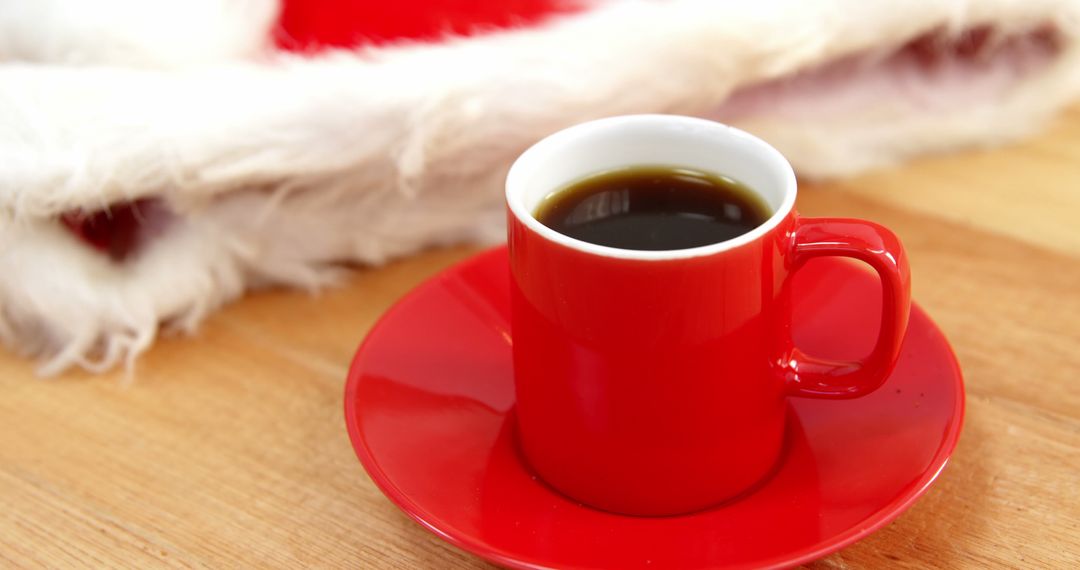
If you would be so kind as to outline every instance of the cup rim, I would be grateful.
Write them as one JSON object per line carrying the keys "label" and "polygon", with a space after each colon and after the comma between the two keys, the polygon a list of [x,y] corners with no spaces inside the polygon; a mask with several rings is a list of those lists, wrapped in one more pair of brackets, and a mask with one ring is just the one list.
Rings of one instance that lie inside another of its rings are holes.
{"label": "cup rim", "polygon": [[[696,117],[662,114],[639,114],[608,117],[580,123],[556,132],[542,139],[527,149],[515,160],[506,177],[505,198],[510,211],[527,229],[550,241],[581,252],[602,257],[647,261],[657,261],[703,257],[730,250],[755,242],[778,226],[793,209],[797,191],[796,177],[790,164],[780,152],[763,140],[740,129],[718,122]],[[783,179],[783,201],[769,219],[749,232],[728,240],[691,248],[664,250],[633,250],[595,244],[567,236],[542,224],[524,205],[523,172],[528,164],[538,160],[553,147],[564,145],[589,132],[627,123],[666,125],[676,123],[689,128],[712,130],[751,148],[778,169]]]}

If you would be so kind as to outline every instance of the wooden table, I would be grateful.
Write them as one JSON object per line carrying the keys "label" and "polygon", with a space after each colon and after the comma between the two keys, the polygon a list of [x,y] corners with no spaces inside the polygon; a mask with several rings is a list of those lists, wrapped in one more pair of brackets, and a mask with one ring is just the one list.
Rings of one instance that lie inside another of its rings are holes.
{"label": "wooden table", "polygon": [[[348,284],[315,297],[289,290],[254,294],[211,317],[195,338],[164,338],[139,363],[134,379],[122,372],[96,377],[76,373],[43,382],[33,377],[31,364],[0,352],[0,567],[270,567],[481,568],[485,563],[442,542],[403,515],[377,491],[355,458],[342,423],[342,387],[347,365],[359,340],[388,306],[421,280],[477,250],[461,248],[424,253],[379,269],[358,272]],[[904,239],[912,260],[915,297],[945,331],[957,351],[967,379],[968,415],[957,453],[931,491],[897,521],[863,541],[810,566],[821,568],[947,567],[1080,567],[1080,234],[1080,114],[1078,107],[1051,125],[1047,132],[1017,147],[926,160],[842,182],[805,186],[799,197],[804,214],[866,217],[889,225]]]}

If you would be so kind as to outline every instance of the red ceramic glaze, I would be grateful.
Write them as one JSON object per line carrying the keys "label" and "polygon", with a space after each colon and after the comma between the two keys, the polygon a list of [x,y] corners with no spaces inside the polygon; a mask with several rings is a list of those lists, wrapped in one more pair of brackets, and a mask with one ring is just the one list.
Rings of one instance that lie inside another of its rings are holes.
{"label": "red ceramic glaze", "polygon": [[[793,211],[775,227],[751,243],[709,255],[668,260],[633,260],[593,255],[549,240],[509,215],[515,373],[521,443],[526,458],[544,480],[566,494],[603,509],[643,515],[663,515],[697,510],[740,493],[767,474],[779,456],[784,429],[785,396],[852,398],[876,390],[894,364],[908,319],[910,289],[906,257],[895,235],[880,226],[857,220],[827,219],[799,220]],[[816,256],[846,256],[864,260],[877,270],[885,287],[883,323],[875,349],[863,361],[837,362],[806,356],[791,343],[787,283],[791,273]]]}
{"label": "red ceramic glaze", "polygon": [[[789,395],[807,397],[832,398],[852,398],[865,395],[878,388],[895,363],[907,325],[910,301],[910,269],[901,243],[892,232],[880,225],[868,221],[836,218],[800,219],[796,224],[788,245],[789,265],[794,271],[813,258],[833,256],[848,257],[862,261],[874,269],[880,278],[883,289],[882,319],[876,343],[870,354],[860,361],[832,361],[807,355],[789,342],[791,337],[784,336],[780,339],[785,345],[783,365],[785,369]],[[786,320],[790,315],[782,315],[785,329],[791,326]]]}
{"label": "red ceramic glaze", "polygon": [[[356,353],[345,389],[345,412],[348,432],[360,460],[378,487],[408,515],[442,538],[498,564],[519,568],[759,568],[792,566],[827,555],[870,534],[898,516],[922,494],[941,472],[959,437],[963,412],[963,389],[959,368],[946,340],[923,311],[914,306],[896,367],[879,390],[851,401],[792,397],[787,401],[783,451],[774,471],[749,493],[713,509],[682,516],[646,517],[623,516],[586,507],[545,486],[522,462],[516,447],[510,325],[511,295],[506,249],[498,248],[452,268],[416,289],[385,314]],[[880,327],[881,288],[875,274],[842,259],[809,260],[790,280],[793,343],[811,355],[843,361],[871,352]]]}
{"label": "red ceramic glaze", "polygon": [[[545,139],[523,154],[508,175],[507,192],[515,373],[520,444],[526,460],[547,483],[578,500],[614,512],[642,515],[674,515],[710,506],[744,492],[772,469],[782,449],[786,396],[851,399],[875,391],[894,365],[908,320],[910,283],[907,258],[897,237],[878,224],[851,219],[800,219],[793,206],[796,189],[790,166],[777,151],[753,136],[717,123],[687,117],[646,115],[610,118],[578,125]],[[605,247],[569,238],[536,222],[533,204],[593,164],[642,164],[658,155],[657,149],[669,150],[664,162],[756,181],[748,186],[774,207],[774,215],[757,229],[729,241],[692,249],[645,252]],[[801,350],[792,342],[789,278],[810,260],[825,256],[849,257],[865,262],[880,275],[884,300],[878,341],[866,357],[850,361],[831,361]],[[566,173],[565,165],[576,158],[582,161]]]}

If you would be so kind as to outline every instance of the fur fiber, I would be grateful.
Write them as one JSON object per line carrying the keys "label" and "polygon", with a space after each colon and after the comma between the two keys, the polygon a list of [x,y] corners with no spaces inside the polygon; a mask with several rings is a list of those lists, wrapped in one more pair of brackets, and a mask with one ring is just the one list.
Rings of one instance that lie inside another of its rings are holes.
{"label": "fur fiber", "polygon": [[[1029,132],[1078,94],[1080,0],[760,0],[752,2],[610,0],[539,26],[429,44],[405,44],[302,56],[271,51],[267,40],[278,6],[267,0],[138,1],[0,0],[0,342],[42,360],[41,374],[53,374],[75,365],[97,372],[133,358],[150,345],[161,326],[190,330],[210,311],[252,287],[271,284],[315,288],[334,280],[342,263],[376,264],[432,245],[502,239],[502,181],[511,160],[531,143],[564,126],[602,116],[646,111],[711,116],[755,132],[780,148],[804,177],[839,176],[929,152],[1000,143]],[[133,257],[119,263],[85,246],[59,224],[56,216],[70,210],[97,210],[146,196],[162,200],[170,213]],[[1059,34],[1052,54],[1022,44],[996,60],[917,66],[901,47],[935,30],[944,38],[989,25],[998,39],[1018,36],[1049,25]]]}

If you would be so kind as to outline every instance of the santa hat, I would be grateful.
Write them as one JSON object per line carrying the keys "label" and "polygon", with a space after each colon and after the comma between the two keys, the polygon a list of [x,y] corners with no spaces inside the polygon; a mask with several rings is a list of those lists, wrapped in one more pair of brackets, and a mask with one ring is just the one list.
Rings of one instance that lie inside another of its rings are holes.
{"label": "santa hat", "polygon": [[1078,93],[1079,0],[758,0],[750,3],[698,0],[586,2],[300,2],[280,8],[273,0],[194,0],[183,2],[44,0],[6,3],[0,10],[0,341],[43,359],[46,375],[73,365],[100,371],[147,348],[161,326],[191,330],[208,312],[252,287],[271,283],[315,288],[332,279],[341,263],[375,264],[436,244],[502,239],[502,179],[513,157],[536,140],[570,124],[601,116],[645,112],[680,113],[716,118],[756,133],[783,150],[804,178],[843,175],[925,153],[1006,141],[1030,131]]}

